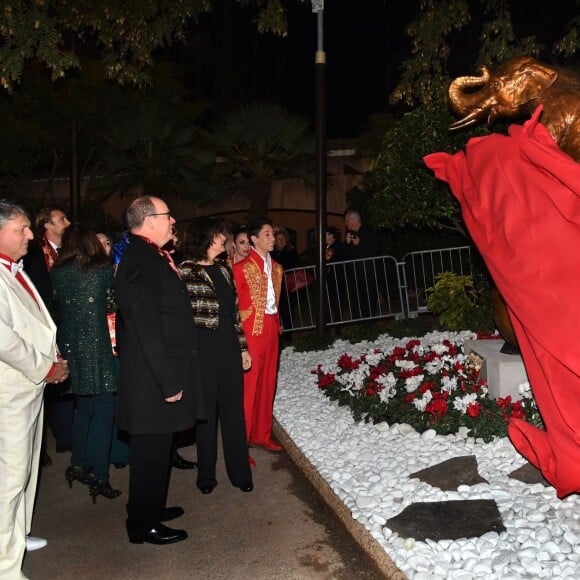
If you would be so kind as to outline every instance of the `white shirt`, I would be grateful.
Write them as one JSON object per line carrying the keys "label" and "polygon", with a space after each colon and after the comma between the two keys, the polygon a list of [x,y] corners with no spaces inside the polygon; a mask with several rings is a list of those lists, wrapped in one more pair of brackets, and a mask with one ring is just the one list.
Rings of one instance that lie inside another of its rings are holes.
{"label": "white shirt", "polygon": [[[268,281],[267,292],[267,296],[265,312],[267,314],[277,314],[276,300],[273,286],[272,277],[272,261],[269,253],[264,257],[260,255],[264,261],[264,272],[266,273]],[[256,251],[253,247],[251,251]]]}

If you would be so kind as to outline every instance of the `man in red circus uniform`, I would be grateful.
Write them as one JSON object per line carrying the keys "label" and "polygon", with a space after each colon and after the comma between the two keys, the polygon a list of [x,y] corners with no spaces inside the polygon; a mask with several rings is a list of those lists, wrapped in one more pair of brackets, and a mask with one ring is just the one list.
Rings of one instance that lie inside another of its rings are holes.
{"label": "man in red circus uniform", "polygon": [[283,267],[271,259],[270,254],[274,246],[275,238],[271,221],[263,217],[249,224],[247,230],[248,236],[252,247],[249,256],[233,265],[234,277],[238,293],[241,319],[252,361],[252,367],[244,376],[244,409],[248,441],[251,445],[260,446],[271,451],[279,451],[283,448],[272,440],[273,407],[276,385],[279,345],[280,324],[278,307],[283,277]]}

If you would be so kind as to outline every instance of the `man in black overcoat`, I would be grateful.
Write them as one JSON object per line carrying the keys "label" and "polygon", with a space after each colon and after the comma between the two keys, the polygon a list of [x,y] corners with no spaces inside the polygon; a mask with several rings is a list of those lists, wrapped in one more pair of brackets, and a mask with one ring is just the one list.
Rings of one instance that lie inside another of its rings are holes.
{"label": "man in black overcoat", "polygon": [[346,230],[345,239],[342,249],[344,260],[357,260],[346,265],[345,273],[347,277],[349,300],[352,319],[366,319],[375,316],[378,295],[377,288],[379,281],[377,275],[377,267],[373,260],[365,260],[365,258],[372,258],[378,256],[380,252],[380,242],[378,233],[372,229],[363,225],[360,214],[354,210],[347,210],[344,215],[344,221]]}
{"label": "man in black overcoat", "polygon": [[117,319],[117,341],[121,366],[118,396],[118,427],[130,434],[130,480],[127,527],[129,539],[132,543],[168,544],[184,540],[187,536],[186,531],[172,529],[162,524],[183,514],[181,507],[165,508],[169,478],[172,439],[175,432],[191,428],[203,413],[195,328],[191,306],[185,284],[181,279],[169,254],[161,249],[172,237],[172,226],[175,222],[165,202],[160,198],[144,196],[133,201],[126,213],[127,226],[131,233],[130,242],[120,262],[116,276],[116,288],[119,313]]}

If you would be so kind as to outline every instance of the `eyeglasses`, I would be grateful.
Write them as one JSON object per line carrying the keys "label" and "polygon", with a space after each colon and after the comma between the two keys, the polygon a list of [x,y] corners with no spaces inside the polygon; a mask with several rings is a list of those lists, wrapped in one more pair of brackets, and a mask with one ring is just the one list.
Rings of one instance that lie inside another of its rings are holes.
{"label": "eyeglasses", "polygon": [[148,214],[144,217],[159,216],[166,216],[170,219],[172,217],[170,212],[168,211],[169,212],[156,213]]}

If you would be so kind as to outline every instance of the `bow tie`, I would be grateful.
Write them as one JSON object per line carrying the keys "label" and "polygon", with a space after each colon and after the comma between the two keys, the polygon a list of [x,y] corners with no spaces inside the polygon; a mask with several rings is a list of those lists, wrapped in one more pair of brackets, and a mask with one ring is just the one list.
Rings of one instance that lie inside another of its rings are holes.
{"label": "bow tie", "polygon": [[23,261],[21,260],[18,262],[9,261],[9,260],[2,258],[0,258],[0,263],[4,264],[5,265],[10,269],[12,274],[15,276],[19,273],[23,271]]}
{"label": "bow tie", "polygon": [[23,261],[21,260],[18,262],[12,262],[11,265],[11,271],[14,276],[23,271]]}

